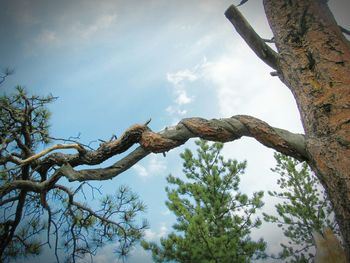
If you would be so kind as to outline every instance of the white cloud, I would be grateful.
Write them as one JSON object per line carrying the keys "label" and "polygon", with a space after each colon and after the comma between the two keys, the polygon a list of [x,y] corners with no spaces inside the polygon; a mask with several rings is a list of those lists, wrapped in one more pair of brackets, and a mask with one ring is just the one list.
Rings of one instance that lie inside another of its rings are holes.
{"label": "white cloud", "polygon": [[167,227],[164,225],[163,226],[162,225],[158,234],[158,237],[161,238],[165,237],[168,231]]}
{"label": "white cloud", "polygon": [[195,81],[198,77],[196,74],[195,70],[185,69],[183,70],[181,70],[174,73],[167,73],[167,80],[171,83],[176,86],[180,84],[184,81],[186,81],[186,80],[191,82]]}
{"label": "white cloud", "polygon": [[195,70],[185,69],[186,70],[181,70],[174,73],[167,73],[167,79],[173,86],[174,93],[176,98],[174,99],[175,104],[178,108],[175,112],[183,111],[179,108],[179,106],[191,103],[192,102],[192,98],[190,98],[187,92],[186,82],[193,82],[198,79],[198,75],[196,74]]}
{"label": "white cloud", "polygon": [[139,164],[135,164],[133,167],[133,168],[139,176],[144,177],[150,176],[149,175],[149,174],[144,166],[143,166]]}
{"label": "white cloud", "polygon": [[98,16],[94,19],[89,20],[90,23],[75,22],[71,22],[71,26],[59,28],[43,29],[34,40],[36,44],[40,46],[51,47],[66,45],[71,45],[73,41],[75,45],[80,45],[82,42],[87,43],[96,39],[100,38],[96,37],[105,32],[109,32],[107,31],[116,24],[117,18],[117,14],[113,13],[114,14],[103,14]]}
{"label": "white cloud", "polygon": [[146,164],[142,165],[138,163],[133,166],[134,171],[140,176],[142,177],[146,177],[158,175],[161,175],[165,173],[167,167],[165,161],[161,155],[152,154],[150,158],[146,161]]}
{"label": "white cloud", "polygon": [[89,38],[91,38],[100,31],[110,28],[116,21],[117,15],[115,14],[104,14],[97,18],[92,24],[84,25],[79,23],[75,25],[72,29],[72,33],[74,33],[77,38],[91,39]]}
{"label": "white cloud", "polygon": [[173,101],[174,104],[167,107],[166,110],[169,114],[176,119],[186,114],[187,114],[187,110],[184,106],[194,102],[194,97],[190,95],[189,90],[193,87],[192,83],[198,80],[203,78],[203,70],[206,66],[207,62],[205,56],[202,61],[193,67],[192,68],[182,69],[178,71],[171,73],[167,73],[166,76],[167,81],[172,84],[174,97],[175,97]]}
{"label": "white cloud", "polygon": [[153,241],[156,240],[156,236],[157,236],[155,232],[149,229],[145,230],[145,237],[144,235],[145,240],[149,241]]}
{"label": "white cloud", "polygon": [[161,155],[154,155],[156,154],[152,155],[149,161],[148,166],[148,170],[150,174],[156,174],[154,175],[162,174],[165,172],[166,168],[165,162],[163,156]]}
{"label": "white cloud", "polygon": [[170,215],[171,213],[169,209],[167,209],[163,211],[162,210],[161,215],[166,216]]}
{"label": "white cloud", "polygon": [[145,231],[145,240],[150,241],[157,241],[161,238],[163,238],[167,235],[168,231],[168,228],[164,225],[166,224],[162,223],[158,231],[153,231],[149,229]]}
{"label": "white cloud", "polygon": [[176,108],[173,106],[169,106],[166,108],[166,112],[168,112],[168,114],[173,115],[175,114],[180,115],[185,115],[187,112],[187,110],[182,110],[178,108]]}
{"label": "white cloud", "polygon": [[192,100],[192,99],[188,97],[187,92],[184,90],[180,90],[178,93],[178,95],[175,101],[177,103],[175,104],[182,105],[187,104],[191,102]]}

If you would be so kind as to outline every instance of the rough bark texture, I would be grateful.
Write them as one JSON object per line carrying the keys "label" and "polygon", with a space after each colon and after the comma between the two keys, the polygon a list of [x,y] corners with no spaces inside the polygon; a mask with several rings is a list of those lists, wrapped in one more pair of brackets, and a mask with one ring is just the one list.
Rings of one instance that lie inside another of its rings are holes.
{"label": "rough bark texture", "polygon": [[309,163],[323,184],[333,204],[338,222],[346,245],[348,255],[350,259],[350,110],[350,46],[340,30],[325,1],[315,0],[289,1],[273,0],[264,0],[265,11],[272,30],[280,57],[278,68],[281,81],[287,85],[295,97],[300,113],[305,132],[307,148],[310,158]]}
{"label": "rough bark texture", "polygon": [[[9,169],[2,172],[8,172],[12,169],[22,169],[22,177],[8,182],[0,187],[0,205],[18,200],[15,220],[11,223],[13,230],[0,248],[0,254],[12,238],[22,214],[27,192],[41,193],[44,201],[47,192],[57,187],[56,183],[64,176],[70,181],[104,180],[111,179],[128,169],[151,152],[163,153],[184,143],[189,139],[194,137],[223,142],[232,141],[245,136],[253,137],[264,145],[285,154],[308,162],[323,184],[333,204],[338,222],[346,245],[348,259],[350,259],[350,46],[334,19],[324,0],[264,0],[265,11],[272,30],[277,48],[277,52],[270,48],[251,27],[235,6],[231,6],[225,14],[239,33],[258,57],[274,69],[277,76],[288,86],[296,100],[306,135],[296,134],[270,126],[266,123],[253,117],[240,115],[225,119],[213,119],[191,118],[180,121],[176,126],[170,127],[158,133],[152,132],[147,125],[149,123],[135,125],[126,130],[120,137],[103,143],[96,149],[89,149],[78,143],[67,145],[58,144],[36,154],[31,151],[30,135],[27,129],[21,129],[25,144],[15,136],[18,147],[25,153],[23,157],[15,153],[7,153],[0,158],[0,165],[11,164]],[[93,165],[100,164],[111,157],[125,152],[138,142],[139,147],[109,167],[94,169],[77,169],[81,165]],[[51,153],[53,150],[71,148],[78,150],[76,154],[65,154],[61,152]],[[29,176],[29,168],[40,174],[40,181]],[[14,197],[10,195],[16,190],[20,190],[20,194]],[[8,143],[5,139],[2,146],[5,150]],[[26,111],[25,120],[32,120]],[[21,126],[26,127],[26,123],[20,121]],[[53,173],[48,173],[53,169],[58,169]]]}
{"label": "rough bark texture", "polygon": [[[164,153],[183,144],[190,138],[198,137],[209,140],[224,142],[233,141],[244,136],[252,137],[268,147],[273,148],[285,154],[301,160],[308,160],[304,136],[300,134],[295,134],[282,129],[272,127],[266,123],[254,117],[243,115],[239,115],[229,118],[208,120],[201,118],[188,118],[181,121],[175,126],[169,127],[158,133],[153,132],[145,125],[137,124],[132,126],[123,133],[120,138],[101,144],[99,148],[95,150],[87,150],[81,145],[75,147],[79,153],[75,154],[51,153],[46,156],[42,159],[36,160],[34,156],[43,156],[40,152],[32,157],[36,162],[34,167],[38,171],[42,173],[57,165],[61,167],[49,178],[41,182],[37,182],[28,180],[16,180],[8,183],[0,188],[0,198],[13,190],[18,189],[39,192],[46,190],[50,190],[59,179],[64,176],[70,181],[105,180],[111,179],[128,169],[143,158],[152,152],[157,153]],[[110,166],[105,168],[75,170],[74,167],[81,165],[91,165],[102,162],[108,159],[112,156],[124,152],[137,143],[141,145],[126,156]],[[59,148],[62,149],[62,145],[50,147],[42,153],[49,153],[51,149]],[[21,163],[27,161],[16,159],[16,162]]]}

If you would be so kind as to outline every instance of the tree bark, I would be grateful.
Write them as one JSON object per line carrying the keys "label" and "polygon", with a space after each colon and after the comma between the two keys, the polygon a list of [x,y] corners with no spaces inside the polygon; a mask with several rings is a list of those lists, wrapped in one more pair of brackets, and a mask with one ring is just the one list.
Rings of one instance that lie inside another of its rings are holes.
{"label": "tree bark", "polygon": [[281,80],[292,92],[296,100],[305,132],[306,148],[310,159],[308,162],[324,186],[333,205],[338,223],[345,242],[348,256],[350,259],[350,110],[350,44],[343,35],[325,1],[317,0],[284,1],[278,0],[264,0],[264,7],[271,28],[273,32],[276,45],[280,58],[278,64],[278,74]]}
{"label": "tree bark", "polygon": [[[285,130],[273,127],[262,121],[249,116],[240,115],[225,119],[209,120],[198,118],[183,119],[176,126],[167,128],[161,132],[155,133],[148,128],[147,123],[132,126],[117,139],[102,143],[96,150],[87,150],[81,144],[56,145],[35,155],[18,139],[17,143],[24,152],[28,152],[23,160],[16,156],[9,154],[0,158],[0,164],[13,163],[19,168],[29,165],[43,177],[41,181],[30,180],[26,177],[9,182],[0,188],[0,199],[15,190],[42,193],[53,189],[60,178],[65,177],[70,181],[104,180],[111,179],[128,169],[151,152],[163,153],[184,143],[190,138],[199,137],[204,139],[224,142],[236,140],[243,136],[253,137],[264,145],[285,154],[308,162],[324,186],[333,205],[347,251],[348,259],[350,259],[350,56],[350,44],[345,38],[329,10],[325,0],[264,0],[265,11],[274,36],[277,52],[268,46],[251,27],[235,6],[231,6],[225,14],[243,38],[258,57],[275,70],[274,74],[290,89],[296,99],[305,133],[305,135],[291,133]],[[76,170],[77,166],[99,164],[113,156],[123,153],[136,143],[141,144],[138,148],[111,166],[103,168]],[[77,150],[77,154],[51,153],[51,151],[64,148],[73,148]],[[18,198],[11,196],[1,201],[4,204]],[[50,175],[48,171],[57,167],[56,172]]]}

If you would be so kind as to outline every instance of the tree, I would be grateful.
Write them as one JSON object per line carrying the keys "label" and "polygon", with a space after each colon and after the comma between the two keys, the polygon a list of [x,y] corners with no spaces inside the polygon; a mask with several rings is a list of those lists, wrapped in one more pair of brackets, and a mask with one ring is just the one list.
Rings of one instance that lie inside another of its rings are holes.
{"label": "tree", "polygon": [[[45,105],[56,99],[51,96],[44,97],[28,96],[22,88],[18,87],[15,96],[4,96],[0,98],[0,130],[1,138],[0,161],[0,205],[2,212],[0,218],[0,262],[6,262],[13,258],[40,254],[43,245],[53,246],[58,263],[59,261],[59,250],[64,248],[67,253],[69,261],[75,262],[77,258],[90,254],[94,254],[97,248],[108,242],[115,241],[118,245],[117,251],[120,256],[125,256],[136,242],[142,237],[143,231],[147,226],[146,221],[138,225],[134,218],[146,208],[131,191],[128,187],[120,186],[115,195],[106,195],[100,200],[98,209],[94,210],[85,202],[79,202],[85,195],[86,187],[90,187],[94,194],[98,189],[86,183],[82,183],[73,189],[64,184],[58,183],[60,172],[55,163],[49,164],[45,167],[41,166],[39,158],[48,151],[64,148],[70,148],[81,149],[79,144],[54,145],[38,154],[34,154],[34,151],[56,139],[49,137],[48,124],[50,114]],[[57,152],[55,156],[61,156]],[[94,207],[98,206],[97,201]],[[78,154],[75,158],[79,158]]]}
{"label": "tree", "polygon": [[292,262],[313,262],[315,255],[315,246],[313,236],[314,232],[322,233],[323,229],[328,227],[334,231],[337,227],[334,218],[334,214],[329,200],[323,188],[316,177],[312,173],[306,162],[302,163],[290,157],[275,152],[275,157],[277,164],[273,171],[279,174],[279,178],[277,181],[281,191],[269,191],[269,195],[281,199],[281,203],[275,205],[278,216],[264,214],[266,221],[276,223],[282,228],[284,235],[289,239],[288,244],[281,244],[283,249],[279,257],[283,259],[288,259]]}
{"label": "tree", "polygon": [[197,158],[188,148],[180,155],[183,160],[183,171],[187,180],[185,181],[171,175],[167,177],[168,183],[176,188],[166,188],[168,199],[166,206],[177,216],[177,222],[173,227],[176,232],[171,233],[167,238],[161,238],[161,248],[156,243],[143,241],[142,246],[147,250],[152,250],[153,258],[158,262],[248,262],[253,258],[259,258],[263,256],[266,245],[262,239],[256,242],[251,240],[249,236],[251,229],[258,228],[262,221],[258,218],[253,219],[258,209],[263,206],[262,198],[263,192],[255,192],[251,198],[239,191],[240,176],[244,173],[246,162],[239,162],[230,159],[226,161],[220,153],[223,147],[223,143],[216,143],[209,145],[207,141],[198,140]]}
{"label": "tree", "polygon": [[[349,90],[350,80],[350,46],[341,29],[337,24],[325,0],[263,0],[264,10],[273,34],[272,38],[276,47],[276,51],[267,44],[253,29],[234,5],[228,8],[225,15],[256,55],[274,70],[271,75],[276,76],[290,89],[296,101],[305,133],[297,134],[271,126],[264,122],[251,116],[239,115],[229,118],[208,120],[200,118],[190,118],[181,120],[176,126],[169,127],[158,133],[152,132],[148,126],[149,122],[132,126],[119,138],[106,143],[97,149],[91,150],[81,145],[72,147],[77,150],[78,154],[52,154],[50,148],[43,152],[39,161],[36,154],[30,152],[31,159],[23,159],[16,162],[36,162],[37,171],[44,172],[53,167],[58,167],[54,177],[44,178],[42,182],[24,182],[16,180],[4,186],[0,192],[0,197],[16,190],[25,190],[29,192],[48,191],[62,176],[71,181],[107,180],[115,177],[152,152],[157,153],[164,153],[175,147],[184,144],[189,138],[198,137],[208,140],[224,142],[237,140],[243,136],[252,137],[264,145],[282,153],[308,163],[324,187],[331,201],[347,251],[348,261],[350,257],[350,169],[350,106],[350,94]],[[109,167],[94,169],[74,169],[80,165],[99,164],[112,156],[124,152],[137,142],[141,145]]]}

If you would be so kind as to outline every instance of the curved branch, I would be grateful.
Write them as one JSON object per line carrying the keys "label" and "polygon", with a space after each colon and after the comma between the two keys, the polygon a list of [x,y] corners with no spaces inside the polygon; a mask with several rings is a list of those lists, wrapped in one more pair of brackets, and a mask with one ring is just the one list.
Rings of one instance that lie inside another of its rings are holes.
{"label": "curved branch", "polygon": [[17,162],[18,163],[22,165],[27,164],[36,160],[52,151],[59,149],[75,149],[79,152],[83,152],[86,150],[79,144],[56,144],[42,151],[23,160],[18,159],[13,157]]}
{"label": "curved branch", "polygon": [[[237,115],[230,118],[208,120],[200,118],[188,118],[181,121],[175,126],[169,127],[158,133],[152,132],[146,125],[135,125],[128,129],[126,131],[120,139],[111,141],[103,144],[96,151],[82,151],[78,154],[66,154],[56,153],[48,156],[42,160],[38,160],[39,170],[41,165],[46,166],[49,162],[53,165],[57,165],[61,166],[49,179],[42,182],[38,182],[27,180],[16,180],[7,184],[0,188],[0,197],[16,189],[20,189],[39,193],[51,189],[60,178],[64,176],[70,181],[104,180],[111,179],[128,169],[150,153],[164,153],[185,143],[188,139],[196,137],[212,141],[228,142],[236,140],[244,136],[252,137],[264,145],[273,149],[302,161],[308,160],[304,135],[292,133],[282,129],[271,127],[266,123],[254,117],[243,115]],[[123,152],[129,149],[135,143],[142,145],[111,166],[105,168],[93,169],[74,170],[73,167],[82,164],[98,164],[112,156]],[[97,159],[92,159],[95,155]]]}
{"label": "curved branch", "polygon": [[94,165],[99,164],[111,157],[124,152],[128,150],[132,146],[140,140],[141,134],[145,131],[149,129],[147,126],[148,122],[144,124],[136,124],[132,126],[125,131],[120,138],[107,142],[101,144],[98,149],[89,151],[85,149],[80,145],[81,149],[78,154],[73,154],[53,153],[47,156],[43,159],[38,161],[35,168],[39,173],[46,173],[49,169],[55,165],[61,166],[65,164],[68,164],[73,167],[84,164],[89,165]]}
{"label": "curved branch", "polygon": [[38,182],[30,180],[15,180],[5,184],[1,187],[0,188],[0,199],[12,191],[18,189],[30,192],[34,192],[41,193],[47,191],[53,187],[56,183],[62,176],[62,175],[66,174],[65,170],[67,169],[67,165],[63,165],[57,170],[55,172],[49,179],[41,182]]}
{"label": "curved branch", "polygon": [[91,169],[76,171],[69,165],[65,166],[64,175],[69,181],[75,181],[98,180],[104,180],[111,179],[116,176],[127,170],[139,161],[148,155],[150,152],[146,150],[141,147],[139,147],[125,157],[110,166],[105,168]]}
{"label": "curved branch", "polygon": [[240,12],[233,4],[226,10],[225,14],[226,18],[230,21],[240,35],[254,52],[258,57],[268,65],[274,69],[278,71],[278,59],[279,55],[265,43],[265,42],[254,30]]}
{"label": "curved branch", "polygon": [[175,126],[169,127],[158,133],[155,133],[148,129],[145,129],[140,136],[139,142],[141,146],[111,166],[105,168],[95,169],[74,170],[72,166],[68,163],[62,173],[70,181],[103,180],[110,179],[125,171],[150,153],[163,153],[168,151],[183,144],[190,138],[199,137],[207,140],[224,142],[233,141],[244,136],[252,137],[264,145],[274,149],[282,153],[303,161],[308,159],[308,155],[306,151],[305,137],[301,134],[295,134],[285,130],[269,126],[268,124],[254,117],[242,115],[238,115],[230,118],[208,120],[200,118],[192,118],[184,119]]}

